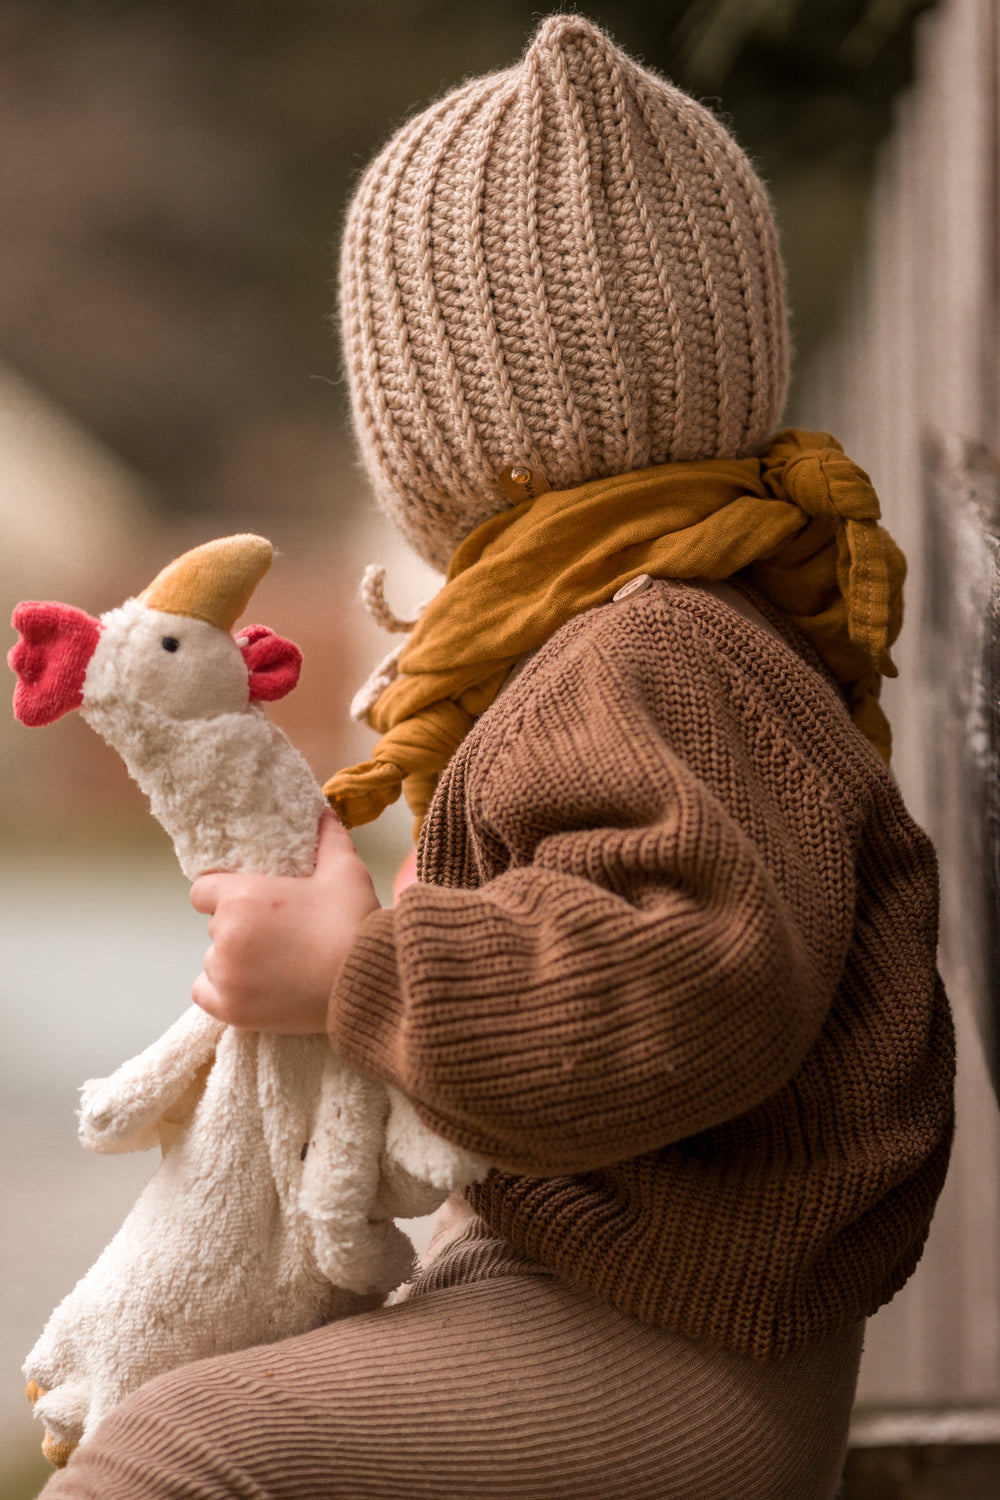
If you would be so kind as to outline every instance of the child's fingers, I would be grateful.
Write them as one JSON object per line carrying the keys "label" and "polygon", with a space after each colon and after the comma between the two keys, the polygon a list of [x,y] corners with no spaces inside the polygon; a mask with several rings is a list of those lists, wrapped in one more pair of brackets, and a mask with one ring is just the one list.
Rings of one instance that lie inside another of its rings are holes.
{"label": "child's fingers", "polygon": [[[323,814],[320,820],[315,871],[329,871],[347,852],[357,859],[356,851],[348,833],[332,812]],[[189,891],[189,900],[194,909],[203,915],[211,916],[215,913],[223,891],[225,881],[236,878],[236,872],[218,871],[204,874],[194,881]]]}
{"label": "child's fingers", "polygon": [[189,898],[191,904],[197,912],[209,916],[213,915],[217,906],[220,892],[219,877],[214,874],[206,874],[194,881],[190,889]]}
{"label": "child's fingers", "polygon": [[314,873],[320,873],[329,868],[347,852],[356,856],[356,851],[347,831],[332,812],[326,812],[320,820],[315,869]]}
{"label": "child's fingers", "polygon": [[193,1001],[208,1013],[220,1019],[224,1019],[220,1013],[220,996],[206,974],[202,971],[193,983],[191,993]]}

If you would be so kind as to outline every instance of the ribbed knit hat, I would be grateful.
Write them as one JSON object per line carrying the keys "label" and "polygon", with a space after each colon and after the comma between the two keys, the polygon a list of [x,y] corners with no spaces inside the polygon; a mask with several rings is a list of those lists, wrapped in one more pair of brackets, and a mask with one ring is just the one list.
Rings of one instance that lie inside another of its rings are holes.
{"label": "ribbed knit hat", "polygon": [[378,501],[423,558],[442,570],[467,532],[513,502],[498,476],[514,465],[541,472],[554,489],[668,461],[752,456],[774,432],[787,394],[788,351],[782,265],[767,195],[749,162],[719,121],[691,97],[628,58],[595,26],[577,15],[556,15],[542,22],[519,66],[467,83],[411,120],[388,144],[365,173],[348,215],[341,273],[341,310],[355,426]]}

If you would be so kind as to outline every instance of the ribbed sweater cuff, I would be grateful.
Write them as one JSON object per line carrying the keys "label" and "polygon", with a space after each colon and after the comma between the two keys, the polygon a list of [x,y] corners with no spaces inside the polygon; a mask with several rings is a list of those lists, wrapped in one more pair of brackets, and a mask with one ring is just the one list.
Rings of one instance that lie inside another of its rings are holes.
{"label": "ribbed sweater cuff", "polygon": [[328,1015],[328,1030],[331,1043],[336,1053],[361,1071],[405,1088],[405,1082],[400,1073],[402,1062],[399,1040],[403,1011],[395,938],[395,912],[384,908],[367,918],[349,951],[332,992]]}

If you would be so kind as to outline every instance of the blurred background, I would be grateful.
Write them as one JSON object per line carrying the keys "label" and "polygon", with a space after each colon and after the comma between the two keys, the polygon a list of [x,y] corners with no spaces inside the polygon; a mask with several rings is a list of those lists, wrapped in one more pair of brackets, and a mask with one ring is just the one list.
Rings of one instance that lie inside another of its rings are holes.
{"label": "blurred background", "polygon": [[[353,184],[369,157],[409,113],[468,76],[515,62],[544,8],[514,0],[367,0],[0,0],[0,603],[5,619],[18,598],[58,598],[97,614],[142,587],[170,556],[219,534],[259,529],[281,553],[252,610],[305,649],[303,682],[275,713],[321,778],[364,754],[371,739],[348,722],[350,694],[386,646],[356,604],[357,579],[367,561],[388,563],[390,600],[401,614],[436,588],[434,575],[405,554],[375,513],[351,446],[333,310],[338,233]],[[0,1214],[0,1493],[12,1500],[35,1494],[46,1472],[21,1392],[19,1365],[50,1309],[101,1249],[155,1163],[152,1159],[90,1159],[74,1145],[72,1112],[81,1079],[108,1071],[159,1033],[182,1009],[206,941],[167,842],[113,754],[73,714],[42,733],[0,717],[1,1128],[4,1135]],[[943,48],[968,44],[995,69],[995,8],[990,0],[596,0],[581,8],[628,49],[724,113],[770,186],[782,228],[797,349],[793,414],[864,436],[860,312],[871,272],[873,182],[900,196],[885,174],[904,113]],[[402,812],[357,836],[386,900],[409,838]],[[890,1374],[913,1329],[887,1344],[867,1395],[873,1409],[900,1403]],[[859,1458],[852,1496],[952,1493],[944,1489],[875,1488]],[[992,1411],[996,1352],[988,1349],[974,1406]],[[909,757],[917,804],[928,780],[919,756]],[[966,96],[996,104],[996,83],[983,78]],[[879,434],[867,434],[876,480]],[[947,99],[964,94],[959,71]]]}

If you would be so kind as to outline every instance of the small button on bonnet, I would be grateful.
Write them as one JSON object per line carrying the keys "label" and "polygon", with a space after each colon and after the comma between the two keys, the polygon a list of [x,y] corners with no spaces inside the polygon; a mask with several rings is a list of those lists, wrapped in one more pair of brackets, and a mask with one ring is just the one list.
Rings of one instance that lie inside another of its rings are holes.
{"label": "small button on bonnet", "polygon": [[619,588],[612,597],[613,601],[618,602],[636,596],[645,590],[653,581],[649,574],[640,574]]}

